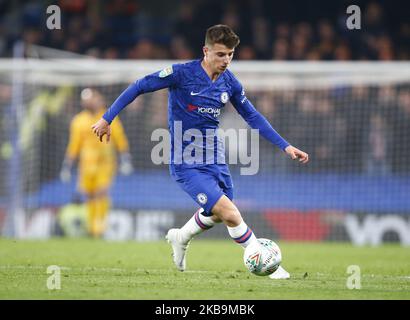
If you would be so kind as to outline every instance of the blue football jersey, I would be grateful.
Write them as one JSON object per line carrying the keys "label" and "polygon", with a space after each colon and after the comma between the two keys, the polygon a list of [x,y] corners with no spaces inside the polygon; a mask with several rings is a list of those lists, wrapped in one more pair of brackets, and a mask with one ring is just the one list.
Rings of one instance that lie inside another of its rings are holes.
{"label": "blue football jersey", "polygon": [[119,112],[139,95],[143,93],[155,91],[165,88],[169,88],[168,107],[168,123],[171,136],[171,173],[175,165],[192,167],[225,162],[225,152],[223,142],[216,133],[219,123],[220,114],[225,105],[230,101],[234,107],[253,129],[259,129],[260,134],[283,150],[289,145],[272,127],[266,119],[260,114],[246,97],[243,87],[230,70],[226,70],[213,82],[201,65],[201,60],[196,60],[180,64],[175,64],[138,80],[129,86],[117,99],[102,117],[110,123]]}
{"label": "blue football jersey", "polygon": [[197,60],[184,64],[178,64],[172,66],[175,84],[169,88],[168,121],[169,129],[171,133],[171,163],[175,165],[194,166],[198,166],[217,163],[221,164],[225,163],[225,157],[224,144],[222,140],[217,134],[216,130],[219,126],[219,119],[223,108],[233,95],[235,89],[231,73],[228,71],[223,73],[213,82],[201,66],[201,61]]}

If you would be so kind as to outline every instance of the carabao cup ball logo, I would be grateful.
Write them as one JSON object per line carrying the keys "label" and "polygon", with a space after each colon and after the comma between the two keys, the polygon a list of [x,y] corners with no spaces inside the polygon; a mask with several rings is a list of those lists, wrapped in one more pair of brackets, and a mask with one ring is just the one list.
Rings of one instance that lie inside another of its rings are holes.
{"label": "carabao cup ball logo", "polygon": [[220,99],[222,103],[226,103],[228,101],[229,97],[227,92],[223,92],[220,97]]}
{"label": "carabao cup ball logo", "polygon": [[245,265],[249,271],[253,274],[260,276],[266,276],[276,271],[280,264],[282,259],[280,249],[276,243],[269,239],[260,238],[248,245],[244,252],[244,256],[243,257]]}
{"label": "carabao cup ball logo", "polygon": [[207,198],[206,194],[202,193],[201,193],[197,195],[198,202],[202,204],[206,204],[207,200]]}
{"label": "carabao cup ball logo", "polygon": [[252,255],[246,260],[246,266],[248,267],[249,271],[254,272],[260,268],[259,266],[260,262],[260,258],[261,254],[260,253],[256,253]]}

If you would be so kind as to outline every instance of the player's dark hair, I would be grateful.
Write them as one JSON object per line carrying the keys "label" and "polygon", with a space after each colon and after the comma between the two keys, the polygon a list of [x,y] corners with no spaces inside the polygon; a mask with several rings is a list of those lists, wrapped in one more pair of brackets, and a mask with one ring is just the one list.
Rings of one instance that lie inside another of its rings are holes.
{"label": "player's dark hair", "polygon": [[219,24],[211,27],[207,29],[205,39],[205,45],[213,45],[216,43],[225,45],[227,48],[232,49],[236,47],[240,42],[239,38],[230,27],[226,25]]}

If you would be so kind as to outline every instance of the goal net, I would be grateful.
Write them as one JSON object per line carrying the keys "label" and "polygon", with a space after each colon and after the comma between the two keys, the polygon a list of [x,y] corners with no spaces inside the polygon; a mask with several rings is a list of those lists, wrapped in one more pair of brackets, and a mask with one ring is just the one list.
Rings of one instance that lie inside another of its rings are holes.
{"label": "goal net", "polygon": [[[310,162],[305,165],[293,160],[261,137],[253,135],[246,123],[228,102],[219,117],[222,129],[231,134],[226,142],[226,152],[234,183],[234,200],[245,219],[258,236],[283,241],[350,241],[356,244],[379,244],[386,241],[396,241],[410,245],[410,62],[358,62],[352,63],[330,62],[233,62],[232,69],[245,88],[247,97],[281,135],[295,146],[309,153]],[[4,236],[45,238],[60,235],[80,235],[79,214],[62,218],[63,209],[72,204],[84,201],[78,191],[75,177],[68,183],[60,182],[59,175],[67,146],[70,121],[81,110],[80,93],[86,87],[96,88],[105,96],[108,106],[135,79],[170,65],[176,61],[139,61],[61,60],[4,60],[0,61],[0,106],[1,114],[0,133],[0,234]],[[161,141],[153,136],[157,129],[168,129],[167,90],[141,95],[120,113],[120,117],[129,141],[134,171],[130,176],[117,175],[110,191],[112,202],[106,239],[160,240],[168,228],[182,225],[199,207],[169,175],[167,164],[153,161],[153,152]],[[227,238],[227,229],[220,225],[203,234],[200,238]]]}

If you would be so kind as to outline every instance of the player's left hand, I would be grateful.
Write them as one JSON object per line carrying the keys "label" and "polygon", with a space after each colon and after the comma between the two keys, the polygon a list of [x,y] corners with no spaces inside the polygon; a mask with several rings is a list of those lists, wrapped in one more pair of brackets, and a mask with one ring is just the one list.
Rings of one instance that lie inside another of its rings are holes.
{"label": "player's left hand", "polygon": [[309,157],[307,153],[296,148],[290,145],[289,146],[285,148],[285,152],[294,160],[299,159],[299,162],[303,163],[307,163],[309,161]]}

